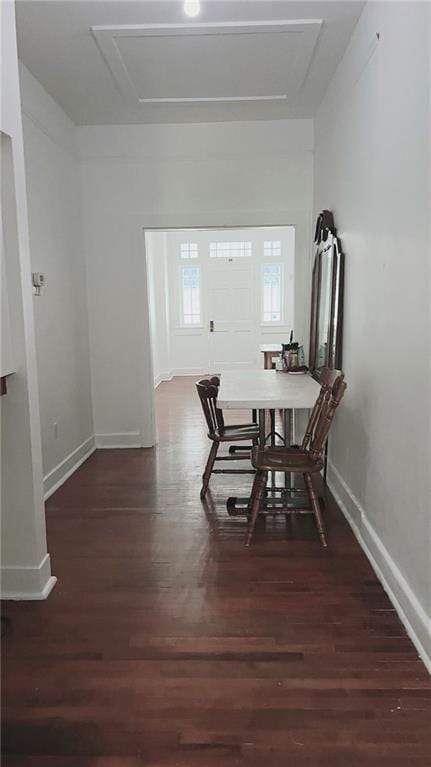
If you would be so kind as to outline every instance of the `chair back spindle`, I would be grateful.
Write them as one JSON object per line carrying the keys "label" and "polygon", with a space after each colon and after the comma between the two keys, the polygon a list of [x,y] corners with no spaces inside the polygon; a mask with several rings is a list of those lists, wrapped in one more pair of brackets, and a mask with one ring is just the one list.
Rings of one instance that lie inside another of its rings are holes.
{"label": "chair back spindle", "polygon": [[321,457],[336,410],[341,401],[347,386],[344,380],[344,375],[338,371],[338,373],[331,387],[327,386],[321,386],[324,391],[319,411],[315,420],[314,428],[309,441],[309,451],[312,458],[316,461]]}
{"label": "chair back spindle", "polygon": [[224,420],[222,410],[216,406],[220,380],[216,375],[208,379],[202,379],[196,383],[196,387],[208,427],[210,437],[214,437],[217,431],[222,432],[224,428]]}
{"label": "chair back spindle", "polygon": [[341,371],[322,367],[319,382],[320,380],[321,388],[318,397],[313,407],[306,429],[301,446],[303,450],[308,448],[315,431],[317,421],[327,393],[331,391],[338,377],[343,377],[343,373]]}

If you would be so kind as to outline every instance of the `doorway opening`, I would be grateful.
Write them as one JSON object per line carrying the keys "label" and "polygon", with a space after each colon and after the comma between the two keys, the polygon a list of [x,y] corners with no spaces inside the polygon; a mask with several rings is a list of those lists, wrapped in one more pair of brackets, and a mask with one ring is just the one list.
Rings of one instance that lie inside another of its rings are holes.
{"label": "doorway opening", "polygon": [[295,306],[295,229],[292,225],[239,228],[193,228],[145,231],[145,240],[154,387],[177,376],[216,374],[229,370],[264,367],[260,345],[285,342],[294,326]]}

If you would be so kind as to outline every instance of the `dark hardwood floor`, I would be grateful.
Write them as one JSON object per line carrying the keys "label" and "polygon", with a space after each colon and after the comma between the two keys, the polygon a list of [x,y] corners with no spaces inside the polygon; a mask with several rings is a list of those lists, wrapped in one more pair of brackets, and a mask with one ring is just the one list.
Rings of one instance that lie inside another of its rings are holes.
{"label": "dark hardwood floor", "polygon": [[321,547],[310,517],[284,523],[284,518],[270,519],[257,530],[250,550],[244,547],[245,519],[226,516],[225,498],[250,488],[252,476],[213,476],[207,504],[199,501],[200,478],[209,446],[192,379],[177,379],[158,388],[157,397],[160,437],[157,449],[98,451],[47,503],[48,545],[58,583],[46,603],[4,603],[4,613],[12,620],[12,629],[3,641],[3,766],[8,767],[248,767],[425,767],[430,764],[431,682],[389,601],[341,514],[327,498],[328,550]]}

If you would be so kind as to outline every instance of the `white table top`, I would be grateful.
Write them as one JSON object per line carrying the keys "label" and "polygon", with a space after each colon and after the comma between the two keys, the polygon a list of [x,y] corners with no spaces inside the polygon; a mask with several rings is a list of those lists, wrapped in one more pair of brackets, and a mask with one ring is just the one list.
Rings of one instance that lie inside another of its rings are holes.
{"label": "white table top", "polygon": [[246,370],[242,371],[230,371],[222,373],[217,403],[221,409],[309,409],[313,407],[320,390],[320,385],[308,374],[296,375],[274,370]]}
{"label": "white table top", "polygon": [[282,345],[280,344],[264,344],[260,346],[260,352],[268,352],[281,353],[282,349]]}

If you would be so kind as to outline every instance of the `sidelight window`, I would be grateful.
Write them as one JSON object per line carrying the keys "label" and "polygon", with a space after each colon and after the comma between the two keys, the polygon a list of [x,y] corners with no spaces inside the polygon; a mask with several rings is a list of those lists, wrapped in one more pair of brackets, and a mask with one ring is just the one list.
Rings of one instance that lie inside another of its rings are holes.
{"label": "sidelight window", "polygon": [[262,318],[264,323],[268,323],[275,322],[280,323],[282,318],[282,264],[265,264],[262,268],[262,298],[263,314]]}
{"label": "sidelight window", "polygon": [[200,268],[186,266],[181,268],[181,300],[182,323],[185,326],[201,324],[201,308],[200,285]]}

